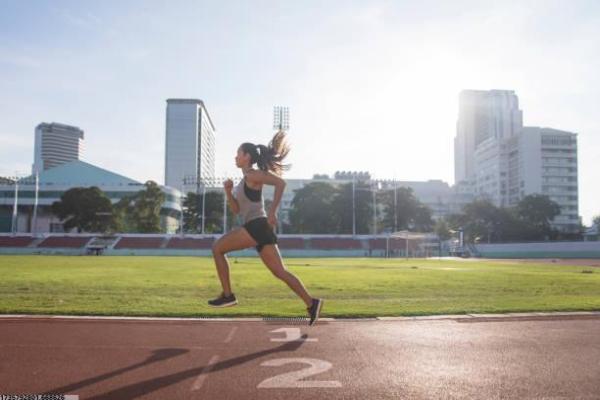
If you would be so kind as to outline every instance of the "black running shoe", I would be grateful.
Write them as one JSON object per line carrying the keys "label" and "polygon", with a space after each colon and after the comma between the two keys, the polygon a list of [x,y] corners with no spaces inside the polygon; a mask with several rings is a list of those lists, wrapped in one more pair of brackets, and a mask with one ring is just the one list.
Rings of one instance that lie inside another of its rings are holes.
{"label": "black running shoe", "polygon": [[228,296],[225,296],[223,292],[218,298],[211,300],[208,301],[209,306],[216,307],[226,307],[233,306],[237,304],[237,301],[234,294],[233,293]]}
{"label": "black running shoe", "polygon": [[311,326],[315,324],[317,321],[319,317],[323,303],[323,299],[312,299],[312,304],[311,306],[307,308],[308,313],[310,317],[309,325]]}

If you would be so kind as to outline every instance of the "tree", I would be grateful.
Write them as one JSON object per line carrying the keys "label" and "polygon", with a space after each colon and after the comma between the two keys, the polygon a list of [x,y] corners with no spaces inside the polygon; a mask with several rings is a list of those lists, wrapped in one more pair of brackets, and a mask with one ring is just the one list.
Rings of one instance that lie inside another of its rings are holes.
{"label": "tree", "polygon": [[383,223],[385,228],[389,230],[410,230],[422,232],[432,231],[434,224],[431,214],[431,210],[417,199],[412,189],[407,187],[400,187],[395,190],[386,190],[381,196],[384,206],[384,214]]}
{"label": "tree", "polygon": [[295,190],[289,213],[291,228],[294,233],[331,233],[336,232],[338,222],[333,208],[333,204],[337,191],[332,185],[322,182],[312,182],[299,189]]}
{"label": "tree", "polygon": [[434,229],[434,231],[441,241],[449,240],[452,236],[447,221],[444,219],[439,219],[438,221],[437,219]]}
{"label": "tree", "polygon": [[600,227],[600,215],[598,215],[594,217],[592,222],[593,224],[594,225]]}
{"label": "tree", "polygon": [[552,230],[551,226],[551,222],[561,211],[560,206],[545,195],[534,194],[523,197],[516,207],[516,211],[519,218],[524,221],[535,231],[541,235],[549,234]]}
{"label": "tree", "polygon": [[[207,191],[204,203],[205,233],[218,233],[223,232],[223,211],[224,193],[215,191]],[[202,231],[202,221],[203,193],[188,192],[183,202],[183,216],[184,232],[199,233]],[[228,218],[230,222],[233,215],[227,206]]]}
{"label": "tree", "polygon": [[[352,182],[346,183],[338,187],[332,202],[332,212],[334,219],[334,233],[353,234],[353,213],[354,215],[355,225],[357,234],[365,234],[369,233],[373,218],[372,195],[370,191],[370,186],[364,181],[356,181],[354,184],[354,201],[353,196]],[[353,209],[353,200],[354,202],[354,212]]]}
{"label": "tree", "polygon": [[51,206],[51,211],[64,222],[64,227],[65,231],[69,231],[74,228],[79,232],[105,232],[114,226],[114,219],[112,213],[112,207],[110,199],[99,188],[95,187],[84,188],[80,187],[72,188],[63,193],[60,200],[54,202]]}
{"label": "tree", "polygon": [[482,241],[493,242],[545,240],[556,235],[549,222],[560,213],[560,207],[546,196],[540,195],[531,195],[525,197],[514,207],[509,208],[497,207],[487,199],[478,199],[464,206],[462,213],[448,216],[448,225],[455,230],[462,228],[467,242],[477,242]]}
{"label": "tree", "polygon": [[510,237],[511,227],[514,223],[514,219],[513,215],[509,210],[503,209],[497,207],[487,199],[477,199],[463,207],[463,212],[457,215],[453,215],[448,218],[449,226],[454,230],[463,229],[465,241],[470,242],[477,242],[484,241],[491,242],[507,240]]}
{"label": "tree", "polygon": [[160,212],[166,196],[156,182],[152,181],[148,181],[144,184],[145,188],[129,196],[125,196],[116,203],[114,214],[118,217],[117,226],[123,232],[150,233],[157,233],[161,232],[160,219]]}
{"label": "tree", "polygon": [[114,228],[115,232],[129,233],[133,233],[137,232],[136,224],[133,218],[133,208],[135,204],[133,195],[123,197],[113,205],[113,214],[115,223]]}

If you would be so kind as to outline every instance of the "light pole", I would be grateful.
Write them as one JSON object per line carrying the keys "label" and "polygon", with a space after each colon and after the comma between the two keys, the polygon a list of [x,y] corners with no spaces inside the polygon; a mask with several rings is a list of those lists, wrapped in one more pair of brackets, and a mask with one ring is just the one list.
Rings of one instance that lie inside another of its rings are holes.
{"label": "light pole", "polygon": [[[194,185],[196,188],[196,196],[198,196],[200,192],[200,187],[202,187],[202,203],[201,226],[201,234],[205,234],[205,203],[207,184],[207,180],[209,184],[212,183],[210,178],[195,177],[191,175],[183,176],[183,185],[184,192],[187,185]],[[182,227],[183,227],[183,223],[182,219],[180,223]],[[182,215],[183,213],[183,206],[182,208]],[[182,229],[182,236],[183,234],[183,228]]]}
{"label": "light pole", "polygon": [[39,181],[39,174],[37,169],[36,167],[34,179],[35,179],[35,189],[34,200],[33,211],[32,224],[32,228],[31,231],[34,236],[37,232],[37,213],[38,203]]}
{"label": "light pole", "polygon": [[[197,178],[192,176],[184,177],[184,186],[187,184],[192,184],[196,185],[196,195],[199,195],[200,191],[200,185],[202,188],[202,197],[201,226],[200,225],[201,234],[205,234],[206,207],[206,198],[207,190],[221,188],[223,191],[223,234],[227,233],[227,196],[223,187],[218,185],[224,180],[229,178],[221,178],[217,177],[213,178]],[[232,179],[235,185],[239,179]],[[183,218],[180,223],[183,227]],[[183,234],[183,228],[182,230],[182,236]]]}
{"label": "light pole", "polygon": [[409,222],[407,223],[406,238],[405,242],[406,248],[406,259],[410,258],[409,257],[408,252],[409,252],[409,248],[408,244],[409,234],[410,230],[414,229],[415,225],[413,222]]}
{"label": "light pole", "polygon": [[30,176],[20,177],[25,174],[15,171],[14,177],[8,177],[9,180],[12,179],[15,185],[14,192],[13,209],[11,221],[11,235],[18,233],[18,220],[19,186],[25,186],[32,185],[32,180],[33,178],[34,190],[34,194],[33,213],[31,221],[31,227],[27,229],[34,235],[36,228],[39,186],[39,176],[37,170]]}
{"label": "light pole", "polygon": [[[287,132],[290,126],[289,122],[290,120],[290,112],[289,107],[285,106],[275,106],[273,112],[273,130]],[[280,214],[278,209],[277,215],[278,227],[279,233],[282,233],[282,222],[279,217]]]}
{"label": "light pole", "polygon": [[381,182],[373,182],[370,186],[370,188],[356,188],[355,176],[353,174],[352,179],[352,221],[353,235],[356,235],[356,202],[355,197],[356,191],[371,191],[373,198],[373,234],[377,234],[377,216],[376,193],[376,189],[381,189]]}
{"label": "light pole", "polygon": [[373,224],[373,234],[376,235],[377,233],[377,213],[376,194],[376,190],[380,190],[381,188],[381,182],[377,181],[372,185],[373,201],[373,219],[374,217]]}
{"label": "light pole", "polygon": [[180,215],[180,235],[183,239],[184,234],[183,227],[183,203],[186,195],[182,194],[181,199],[181,206]]}
{"label": "light pole", "polygon": [[394,231],[397,231],[398,222],[397,213],[397,185],[396,180],[395,178],[393,182],[394,190]]}
{"label": "light pole", "polygon": [[206,184],[201,177],[200,180],[202,184],[203,189],[202,202],[202,219],[201,232],[204,236],[205,232],[205,209],[206,189]]}
{"label": "light pole", "polygon": [[376,191],[374,190],[374,186],[372,186],[373,204],[373,234],[376,234],[377,217],[376,206]]}
{"label": "light pole", "polygon": [[193,176],[189,175],[184,175],[182,178],[182,193],[181,202],[180,225],[180,235],[183,239],[184,235],[184,221],[183,217],[184,211],[184,202],[188,199],[187,192],[187,186],[191,184],[193,184]]}
{"label": "light pole", "polygon": [[11,226],[11,234],[14,234],[13,235],[17,233],[17,226],[16,226],[18,219],[18,210],[17,212],[18,204],[18,186],[19,182],[18,181],[19,179],[16,172],[15,175],[15,191],[14,195],[13,212]]}
{"label": "light pole", "polygon": [[354,237],[356,234],[356,230],[355,201],[355,177],[356,176],[352,175],[352,233]]}
{"label": "light pole", "polygon": [[224,191],[224,197],[223,195],[224,200],[223,205],[223,233],[224,235],[227,231],[227,195]]}

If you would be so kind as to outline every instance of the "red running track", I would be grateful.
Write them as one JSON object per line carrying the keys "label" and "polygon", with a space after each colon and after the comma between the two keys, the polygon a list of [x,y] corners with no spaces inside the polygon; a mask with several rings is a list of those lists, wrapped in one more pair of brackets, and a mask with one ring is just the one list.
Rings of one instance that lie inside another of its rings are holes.
{"label": "red running track", "polygon": [[358,399],[555,399],[600,399],[600,315],[577,316],[383,321],[321,322],[313,327],[287,322],[244,322],[72,319],[50,318],[0,318],[0,394],[35,394],[48,393],[77,394],[82,399]]}

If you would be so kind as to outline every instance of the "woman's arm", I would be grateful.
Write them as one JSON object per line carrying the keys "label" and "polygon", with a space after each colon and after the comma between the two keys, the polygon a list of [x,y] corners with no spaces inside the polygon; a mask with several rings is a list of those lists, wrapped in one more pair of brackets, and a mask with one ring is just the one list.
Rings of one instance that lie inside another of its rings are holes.
{"label": "woman's arm", "polygon": [[227,201],[230,209],[234,214],[238,214],[240,209],[239,204],[232,194],[233,184],[233,180],[232,182],[229,178],[228,180],[224,182],[224,187],[227,198]]}

